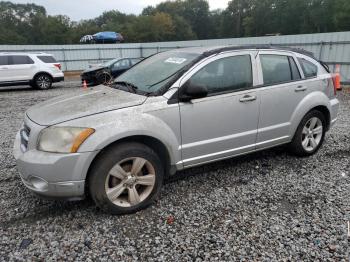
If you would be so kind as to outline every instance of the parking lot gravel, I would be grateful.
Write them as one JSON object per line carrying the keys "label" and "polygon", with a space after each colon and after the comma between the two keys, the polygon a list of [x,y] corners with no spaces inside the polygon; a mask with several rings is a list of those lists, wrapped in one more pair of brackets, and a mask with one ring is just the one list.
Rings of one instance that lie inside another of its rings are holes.
{"label": "parking lot gravel", "polygon": [[203,261],[207,260],[230,261],[313,261],[318,260],[349,261],[348,222],[350,218],[350,93],[346,90],[338,94],[341,105],[339,120],[335,127],[327,134],[324,146],[317,154],[309,158],[297,158],[286,153],[283,147],[187,170],[179,173],[163,187],[160,199],[151,207],[136,214],[124,216],[112,216],[99,211],[90,200],[75,202],[63,202],[42,200],[31,194],[21,183],[12,152],[14,137],[21,124],[25,110],[34,104],[56,96],[79,91],[79,82],[70,82],[56,85],[49,91],[39,91],[26,88],[0,88],[0,261],[159,261]]}

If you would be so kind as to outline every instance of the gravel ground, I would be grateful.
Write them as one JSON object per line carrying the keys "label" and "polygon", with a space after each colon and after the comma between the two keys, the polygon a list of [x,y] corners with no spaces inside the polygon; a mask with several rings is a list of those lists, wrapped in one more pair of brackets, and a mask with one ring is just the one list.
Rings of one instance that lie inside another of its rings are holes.
{"label": "gravel ground", "polygon": [[287,155],[282,148],[266,151],[181,172],[163,188],[161,198],[155,205],[134,215],[122,216],[110,216],[99,211],[90,200],[75,202],[57,202],[37,199],[21,183],[12,153],[12,147],[15,134],[21,123],[25,110],[32,105],[52,97],[77,90],[79,82],[67,84],[57,84],[51,91],[37,91],[26,89],[4,90],[0,91],[0,261],[55,260],[148,261],[201,261],[205,260],[280,261],[320,260],[349,261],[349,245],[347,233],[347,224],[350,219],[350,92],[339,93],[341,104],[339,123],[327,134],[325,146],[313,157],[302,159]]}

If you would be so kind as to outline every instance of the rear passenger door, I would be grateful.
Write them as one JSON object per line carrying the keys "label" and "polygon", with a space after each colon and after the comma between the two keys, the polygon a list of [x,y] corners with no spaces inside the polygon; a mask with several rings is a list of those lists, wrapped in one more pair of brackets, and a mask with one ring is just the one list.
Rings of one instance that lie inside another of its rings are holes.
{"label": "rear passenger door", "polygon": [[6,82],[10,81],[11,78],[9,74],[9,56],[5,55],[1,56],[0,57],[0,82]]}
{"label": "rear passenger door", "polygon": [[307,87],[296,58],[293,53],[289,52],[267,51],[259,51],[258,62],[260,65],[260,77],[261,87],[259,93],[261,100],[257,142],[257,149],[269,147],[288,142],[291,140],[293,135],[291,125],[291,120],[294,112],[297,106],[305,96],[308,91]]}
{"label": "rear passenger door", "polygon": [[10,55],[9,58],[8,75],[11,80],[9,81],[27,81],[32,79],[33,78],[36,71],[36,67],[34,62],[29,56],[25,55]]}

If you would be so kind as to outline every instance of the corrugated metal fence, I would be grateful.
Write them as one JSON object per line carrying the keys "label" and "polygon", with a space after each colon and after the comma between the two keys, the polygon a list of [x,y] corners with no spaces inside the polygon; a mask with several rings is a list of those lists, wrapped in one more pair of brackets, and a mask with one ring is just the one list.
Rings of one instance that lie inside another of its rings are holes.
{"label": "corrugated metal fence", "polygon": [[146,43],[134,44],[116,44],[94,45],[0,45],[0,52],[22,51],[27,52],[45,52],[53,54],[62,64],[64,71],[72,71],[86,69],[89,63],[95,63],[121,57],[146,57],[152,54],[163,51],[177,48],[193,46],[241,45],[267,44],[277,46],[284,46],[301,48],[313,52],[317,58],[329,64],[330,68],[333,70],[335,64],[341,65],[341,74],[344,82],[350,82],[350,32],[339,32],[337,33],[307,34],[303,35],[278,36],[243,38],[219,39],[187,41]]}

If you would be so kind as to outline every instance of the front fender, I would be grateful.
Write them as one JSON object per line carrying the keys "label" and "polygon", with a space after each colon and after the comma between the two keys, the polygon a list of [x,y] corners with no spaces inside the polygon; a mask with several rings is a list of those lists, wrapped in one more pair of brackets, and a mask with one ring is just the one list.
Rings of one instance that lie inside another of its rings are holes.
{"label": "front fender", "polygon": [[163,121],[159,118],[150,114],[140,114],[137,108],[135,109],[126,109],[108,112],[86,117],[68,122],[61,125],[91,127],[95,129],[95,133],[84,142],[79,149],[80,152],[98,151],[113,143],[122,139],[134,136],[146,136],[154,138],[160,141],[167,148],[172,165],[182,160],[181,159],[181,154],[179,150],[180,142],[173,130]]}

